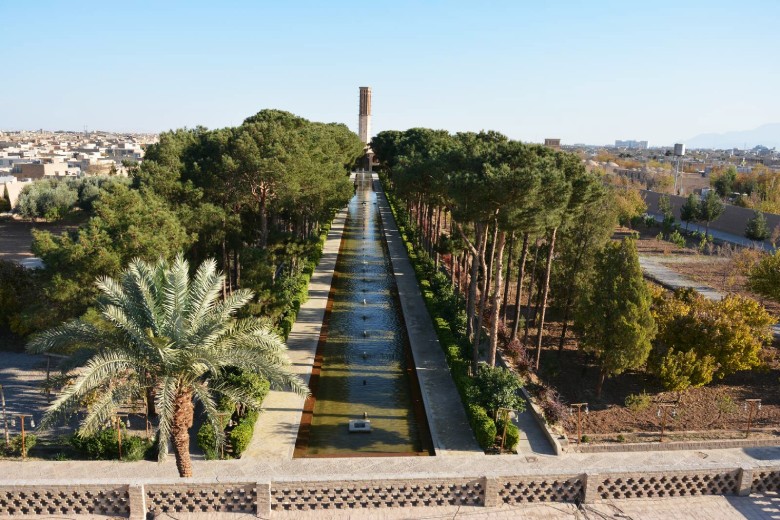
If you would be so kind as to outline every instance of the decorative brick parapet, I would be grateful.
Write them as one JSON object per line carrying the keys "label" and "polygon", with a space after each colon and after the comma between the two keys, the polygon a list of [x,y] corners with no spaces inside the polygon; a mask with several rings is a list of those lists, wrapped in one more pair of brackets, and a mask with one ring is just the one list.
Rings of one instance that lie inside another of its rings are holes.
{"label": "decorative brick parapet", "polygon": [[[762,467],[752,469],[750,473],[750,492],[755,493],[759,493],[769,491],[776,491],[780,490],[780,468],[776,467],[768,468]],[[743,479],[743,480],[747,481],[748,478],[747,473]]]}
{"label": "decorative brick parapet", "polygon": [[516,504],[540,502],[573,502],[582,500],[585,487],[585,475],[578,475],[538,476],[534,475],[521,477],[499,479],[499,503],[516,505]]}
{"label": "decorative brick parapet", "polygon": [[226,512],[245,513],[255,513],[256,499],[256,483],[207,483],[203,484],[185,483],[177,484],[149,484],[145,486],[147,512],[154,513],[222,513]]}
{"label": "decorative brick parapet", "polygon": [[299,482],[271,483],[271,511],[346,510],[394,507],[454,506],[465,505],[472,506],[485,504],[484,479],[421,479],[399,480],[351,481]]}
{"label": "decorative brick parapet", "polygon": [[609,500],[629,498],[645,498],[678,497],[702,495],[736,495],[739,489],[740,469],[733,470],[714,470],[710,471],[702,470],[635,473],[617,474],[602,474],[600,482],[588,482],[589,486],[597,485],[596,500]]}
{"label": "decorative brick parapet", "polygon": [[92,515],[129,516],[128,485],[73,485],[19,486],[0,486],[0,518],[21,515]]}
{"label": "decorative brick parapet", "polygon": [[723,468],[643,472],[619,472],[577,474],[462,477],[422,479],[379,478],[371,480],[266,481],[262,482],[191,482],[71,485],[21,484],[17,486],[0,486],[0,518],[34,515],[102,515],[142,520],[149,514],[228,513],[254,514],[259,518],[268,519],[287,512],[324,511],[363,511],[384,508],[420,508],[440,506],[475,506],[494,507],[543,502],[587,503],[634,498],[682,497],[704,495],[743,495],[780,490],[780,466]]}

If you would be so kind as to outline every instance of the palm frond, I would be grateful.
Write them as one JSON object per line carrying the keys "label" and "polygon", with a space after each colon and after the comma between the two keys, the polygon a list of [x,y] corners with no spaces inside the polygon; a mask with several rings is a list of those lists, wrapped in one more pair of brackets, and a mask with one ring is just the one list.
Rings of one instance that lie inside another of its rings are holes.
{"label": "palm frond", "polygon": [[140,386],[137,378],[131,377],[123,381],[119,381],[114,383],[101,394],[97,401],[90,406],[89,411],[81,424],[78,432],[82,435],[90,435],[101,429],[106,423],[110,423],[122,405],[141,397],[143,390]]}
{"label": "palm frond", "polygon": [[158,461],[163,462],[168,453],[168,443],[170,439],[173,419],[175,412],[175,402],[178,382],[175,377],[166,376],[161,379],[159,388],[156,395],[155,404],[158,415]]}
{"label": "palm frond", "polygon": [[119,380],[125,373],[134,369],[133,360],[121,353],[113,351],[106,351],[95,354],[86,364],[72,385],[65,387],[55,401],[50,405],[41,421],[41,428],[45,429],[55,422],[57,418],[67,415],[80,406],[83,399],[88,393],[108,384],[114,380]]}
{"label": "palm frond", "polygon": [[191,385],[194,397],[203,404],[206,415],[212,426],[215,433],[215,449],[219,449],[225,442],[225,437],[222,423],[220,419],[219,412],[214,398],[211,391],[207,385],[203,383],[195,383]]}
{"label": "palm frond", "polygon": [[70,350],[81,347],[99,348],[104,342],[105,334],[93,325],[81,320],[72,320],[60,326],[44,331],[33,336],[26,346],[28,352],[35,354],[68,352]]}

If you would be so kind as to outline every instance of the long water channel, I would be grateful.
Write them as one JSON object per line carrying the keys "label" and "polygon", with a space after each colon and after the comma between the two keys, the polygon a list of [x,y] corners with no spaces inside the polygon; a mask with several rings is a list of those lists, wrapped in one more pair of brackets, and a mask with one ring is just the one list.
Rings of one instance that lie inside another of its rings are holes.
{"label": "long water channel", "polygon": [[[430,443],[404,322],[377,205],[377,195],[373,190],[371,175],[358,173],[356,179],[356,192],[349,204],[324,324],[310,384],[313,396],[307,401],[294,456],[305,457],[377,455],[429,455]],[[370,420],[371,432],[349,432],[349,420]]]}

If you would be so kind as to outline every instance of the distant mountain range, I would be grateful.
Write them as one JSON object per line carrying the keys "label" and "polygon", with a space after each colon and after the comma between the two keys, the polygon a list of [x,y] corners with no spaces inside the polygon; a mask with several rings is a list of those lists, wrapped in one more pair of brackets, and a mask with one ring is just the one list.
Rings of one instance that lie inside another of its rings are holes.
{"label": "distant mountain range", "polygon": [[780,149],[780,123],[770,123],[751,130],[726,132],[727,133],[711,133],[701,134],[681,142],[685,143],[687,148],[701,148],[724,149],[734,148],[745,149],[750,149],[758,145]]}

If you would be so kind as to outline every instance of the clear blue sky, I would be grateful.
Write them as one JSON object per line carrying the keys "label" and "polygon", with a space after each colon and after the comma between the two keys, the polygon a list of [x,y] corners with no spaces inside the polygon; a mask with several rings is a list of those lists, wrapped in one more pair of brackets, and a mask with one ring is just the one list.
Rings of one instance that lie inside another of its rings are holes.
{"label": "clear blue sky", "polygon": [[539,141],[558,136],[565,142],[609,143],[617,139],[646,139],[660,146],[701,133],[748,129],[780,120],[779,1],[706,1],[454,1],[399,0],[354,2],[333,0],[291,1],[22,1],[0,0],[4,78],[0,84],[0,129],[96,129],[155,132],[176,127],[202,125],[212,128],[236,124],[263,108],[282,108],[313,120],[343,122],[356,130],[359,85],[373,86],[373,131],[421,126],[459,130],[495,129],[517,139]]}

